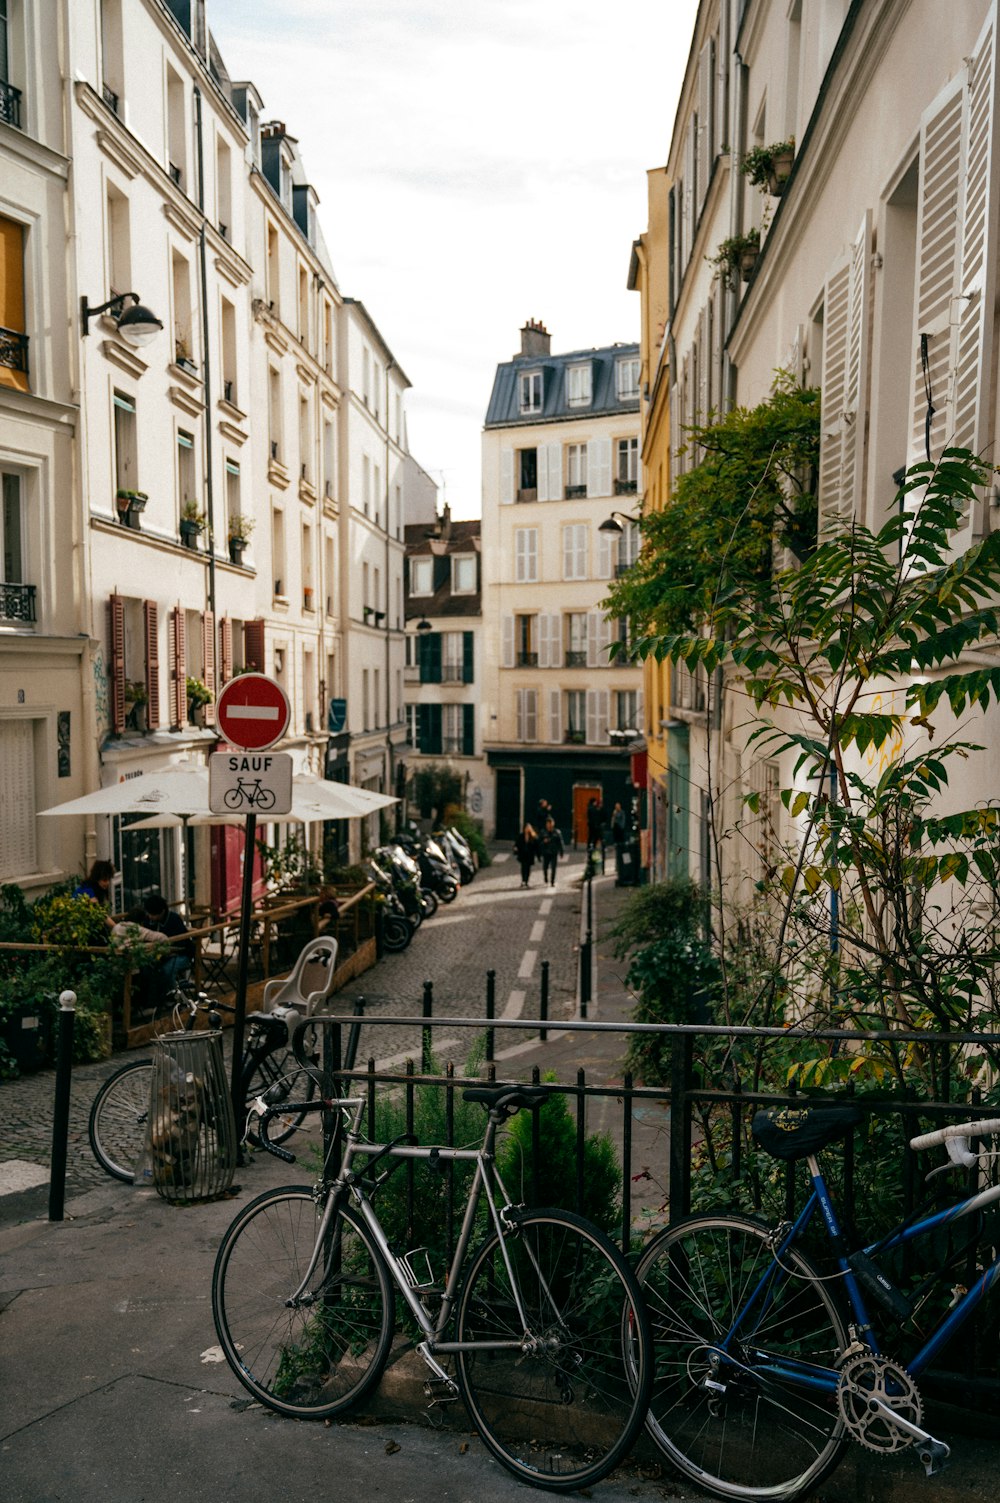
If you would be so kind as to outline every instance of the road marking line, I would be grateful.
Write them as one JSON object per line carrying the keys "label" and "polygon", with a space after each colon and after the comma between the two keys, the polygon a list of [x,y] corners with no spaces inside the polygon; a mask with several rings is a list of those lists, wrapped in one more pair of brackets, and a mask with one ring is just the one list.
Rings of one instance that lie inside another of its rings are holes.
{"label": "road marking line", "polygon": [[540,902],[539,909],[540,916],[547,916],[551,911],[554,899],[550,896],[545,898]]}
{"label": "road marking line", "polygon": [[525,950],[518,972],[518,979],[528,980],[532,976],[537,958],[537,951],[529,950]]}
{"label": "road marking line", "polygon": [[[544,1043],[536,1037],[495,1052],[495,1061],[507,1060],[544,1047]],[[547,1042],[553,1042],[566,1036],[565,1030],[549,1028]]]}
{"label": "road marking line", "polygon": [[544,920],[539,920],[533,924],[530,936],[529,943],[534,944],[540,943],[544,935],[546,925]]}
{"label": "road marking line", "polygon": [[525,991],[511,990],[502,1017],[506,1019],[516,1018],[522,1016],[526,995]]}

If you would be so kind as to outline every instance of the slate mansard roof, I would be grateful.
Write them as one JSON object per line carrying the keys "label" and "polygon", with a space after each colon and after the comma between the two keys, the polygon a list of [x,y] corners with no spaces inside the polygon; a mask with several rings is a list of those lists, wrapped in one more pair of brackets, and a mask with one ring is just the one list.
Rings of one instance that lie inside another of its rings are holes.
{"label": "slate mansard roof", "polygon": [[[616,363],[625,358],[639,358],[640,346],[636,343],[552,355],[520,356],[498,366],[485,420],[485,428],[533,425],[554,421],[639,412],[639,399],[619,400],[617,394]],[[588,363],[592,369],[592,395],[590,404],[569,406],[567,395],[566,368]],[[520,410],[520,375],[537,370],[543,372],[542,410],[523,415]]]}

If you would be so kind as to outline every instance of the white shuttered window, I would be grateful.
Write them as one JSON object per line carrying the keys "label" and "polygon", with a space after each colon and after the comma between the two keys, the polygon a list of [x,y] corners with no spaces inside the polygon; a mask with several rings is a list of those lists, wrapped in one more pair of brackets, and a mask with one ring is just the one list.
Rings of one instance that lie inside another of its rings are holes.
{"label": "white shuttered window", "polygon": [[4,810],[3,827],[0,833],[0,877],[8,879],[37,871],[35,766],[33,722],[25,719],[0,722],[0,806]]}
{"label": "white shuttered window", "polygon": [[517,583],[538,582],[538,567],[537,546],[538,534],[536,528],[515,528],[515,579]]}

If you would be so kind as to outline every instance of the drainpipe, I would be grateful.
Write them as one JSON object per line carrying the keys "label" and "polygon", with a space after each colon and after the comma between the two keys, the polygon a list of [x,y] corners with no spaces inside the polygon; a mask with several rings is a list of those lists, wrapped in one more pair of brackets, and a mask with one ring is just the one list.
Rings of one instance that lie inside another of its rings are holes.
{"label": "drainpipe", "polygon": [[212,398],[208,310],[206,222],[205,217],[205,192],[202,99],[200,87],[194,87],[198,183],[198,207],[202,217],[199,241],[204,404],[204,449],[206,514],[209,543],[208,562],[208,608],[212,615],[214,633],[216,616],[216,560],[214,514],[214,475],[212,433]]}
{"label": "drainpipe", "polygon": [[395,363],[391,356],[387,362],[385,372],[385,467],[384,493],[386,610],[385,615],[385,674],[386,740],[387,794],[394,795],[394,765],[392,737],[391,633],[392,627],[390,573],[391,548],[390,543],[390,430],[389,375]]}

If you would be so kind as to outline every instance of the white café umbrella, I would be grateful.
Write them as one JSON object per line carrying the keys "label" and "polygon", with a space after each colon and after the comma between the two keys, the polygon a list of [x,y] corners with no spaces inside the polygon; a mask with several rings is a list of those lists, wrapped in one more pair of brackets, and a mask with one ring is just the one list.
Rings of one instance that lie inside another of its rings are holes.
{"label": "white caf\u00e9 umbrella", "polygon": [[[107,787],[39,812],[45,815],[145,814],[158,821],[169,816],[182,816],[189,824],[242,823],[244,817],[213,814],[209,809],[207,767],[172,767]],[[282,819],[307,823],[336,819],[362,817],[398,801],[392,797],[369,790],[319,779],[309,773],[293,777],[293,807]],[[147,828],[158,827],[145,822]]]}

